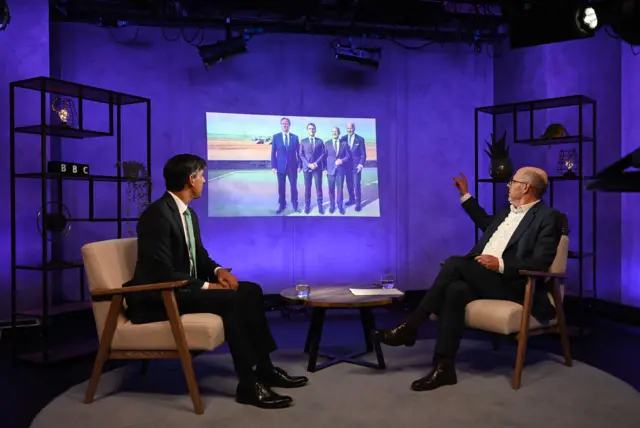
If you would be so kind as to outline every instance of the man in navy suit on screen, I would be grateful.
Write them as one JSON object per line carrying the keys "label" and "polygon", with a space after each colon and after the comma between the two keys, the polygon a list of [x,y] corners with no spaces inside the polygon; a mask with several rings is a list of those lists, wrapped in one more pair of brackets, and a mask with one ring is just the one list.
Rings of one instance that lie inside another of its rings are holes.
{"label": "man in navy suit on screen", "polygon": [[324,173],[328,176],[329,191],[330,199],[330,213],[334,213],[336,205],[336,192],[337,194],[337,203],[338,209],[341,214],[345,214],[343,203],[343,192],[346,168],[345,167],[349,160],[350,156],[347,144],[344,140],[340,140],[340,130],[336,127],[332,127],[332,138],[325,142],[325,169]]}
{"label": "man in navy suit on screen", "polygon": [[349,198],[345,205],[350,206],[355,204],[355,209],[357,212],[361,211],[361,174],[366,161],[366,147],[364,138],[355,133],[355,124],[349,121],[346,126],[347,131],[347,135],[341,139],[349,147],[350,157],[345,166],[345,175]]}
{"label": "man in navy suit on screen", "polygon": [[295,212],[300,212],[298,206],[297,176],[302,168],[299,152],[299,140],[297,136],[289,132],[291,124],[289,118],[282,118],[280,121],[282,132],[272,136],[271,157],[271,165],[273,173],[277,175],[279,201],[279,207],[276,213],[281,214],[286,209],[286,179],[288,178],[290,185],[292,207]]}
{"label": "man in navy suit on screen", "polygon": [[325,153],[323,141],[315,136],[316,132],[316,127],[314,123],[309,123],[307,126],[308,137],[302,140],[300,146],[300,156],[304,178],[305,191],[304,195],[305,201],[305,214],[309,214],[310,210],[311,190],[312,179],[315,183],[315,188],[316,192],[318,209],[320,214],[324,214],[323,202],[322,179],[323,164],[325,157]]}

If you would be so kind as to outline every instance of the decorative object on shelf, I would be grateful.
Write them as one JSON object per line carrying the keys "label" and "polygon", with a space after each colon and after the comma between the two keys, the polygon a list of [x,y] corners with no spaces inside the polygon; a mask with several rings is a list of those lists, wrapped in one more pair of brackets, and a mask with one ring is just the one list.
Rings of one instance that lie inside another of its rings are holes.
{"label": "decorative object on shelf", "polygon": [[53,111],[56,112],[60,121],[59,125],[66,127],[70,127],[77,128],[77,117],[74,105],[72,99],[62,97],[58,97],[53,100],[51,107]]}
{"label": "decorative object on shelf", "polygon": [[47,240],[52,241],[51,234],[56,233],[65,238],[71,231],[71,225],[70,221],[71,215],[70,211],[67,206],[60,202],[54,201],[46,203],[46,206],[37,213],[36,219],[38,230],[41,236],[44,234],[48,235]]}
{"label": "decorative object on shelf", "polygon": [[563,125],[558,123],[553,124],[549,125],[546,129],[544,133],[541,137],[542,140],[548,140],[552,139],[566,137],[570,135]]}
{"label": "decorative object on shelf", "polygon": [[513,175],[513,165],[509,155],[509,148],[506,144],[506,130],[500,139],[496,140],[493,132],[491,135],[492,143],[485,141],[488,147],[485,151],[491,160],[490,165],[490,176],[495,180],[505,180],[509,178]]}
{"label": "decorative object on shelf", "polygon": [[53,174],[58,174],[68,176],[73,176],[88,177],[90,173],[89,165],[85,164],[80,164],[71,162],[59,161],[48,161],[47,166],[47,172]]}
{"label": "decorative object on shelf", "polygon": [[569,150],[560,150],[559,154],[558,167],[558,173],[562,176],[567,178],[571,178],[579,176],[578,161],[578,152],[574,149]]}
{"label": "decorative object on shelf", "polygon": [[[121,168],[123,176],[127,182],[127,199],[129,203],[125,207],[125,218],[132,218],[132,206],[134,207],[137,217],[149,206],[148,197],[151,191],[151,184],[147,170],[142,163],[135,161],[123,161],[115,166]],[[136,236],[133,229],[128,226],[128,233],[130,237]]]}

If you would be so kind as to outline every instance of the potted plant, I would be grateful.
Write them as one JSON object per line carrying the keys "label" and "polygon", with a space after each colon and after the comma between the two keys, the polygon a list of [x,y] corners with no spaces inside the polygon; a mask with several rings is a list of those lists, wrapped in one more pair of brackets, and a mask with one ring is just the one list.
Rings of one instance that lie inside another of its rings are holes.
{"label": "potted plant", "polygon": [[513,175],[513,165],[509,155],[509,148],[506,143],[506,130],[500,139],[496,140],[492,132],[491,137],[492,143],[486,142],[488,149],[484,149],[490,159],[490,176],[495,180],[505,180],[509,178]]}
{"label": "potted plant", "polygon": [[[127,200],[128,202],[125,206],[125,218],[132,218],[132,211],[135,211],[137,218],[149,206],[148,197],[151,191],[151,183],[148,179],[149,175],[144,165],[136,161],[123,161],[115,166],[122,169],[122,174],[127,183]],[[135,234],[130,222],[127,222],[127,228],[129,236],[133,237]]]}

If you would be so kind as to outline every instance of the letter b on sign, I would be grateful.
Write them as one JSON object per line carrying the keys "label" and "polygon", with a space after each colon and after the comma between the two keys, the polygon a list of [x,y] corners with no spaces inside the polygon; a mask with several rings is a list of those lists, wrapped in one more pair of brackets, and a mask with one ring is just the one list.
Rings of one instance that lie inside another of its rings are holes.
{"label": "letter b on sign", "polygon": [[47,171],[51,174],[56,174],[68,176],[77,176],[84,177],[89,176],[89,165],[69,162],[55,161],[49,161]]}

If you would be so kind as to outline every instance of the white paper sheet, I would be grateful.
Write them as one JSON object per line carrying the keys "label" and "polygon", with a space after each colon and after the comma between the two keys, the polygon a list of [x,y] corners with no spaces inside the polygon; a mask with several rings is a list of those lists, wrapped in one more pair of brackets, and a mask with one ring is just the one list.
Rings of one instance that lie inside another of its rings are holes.
{"label": "white paper sheet", "polygon": [[389,289],[375,288],[360,289],[350,288],[351,293],[356,296],[403,296],[404,294],[403,292],[394,288]]}

